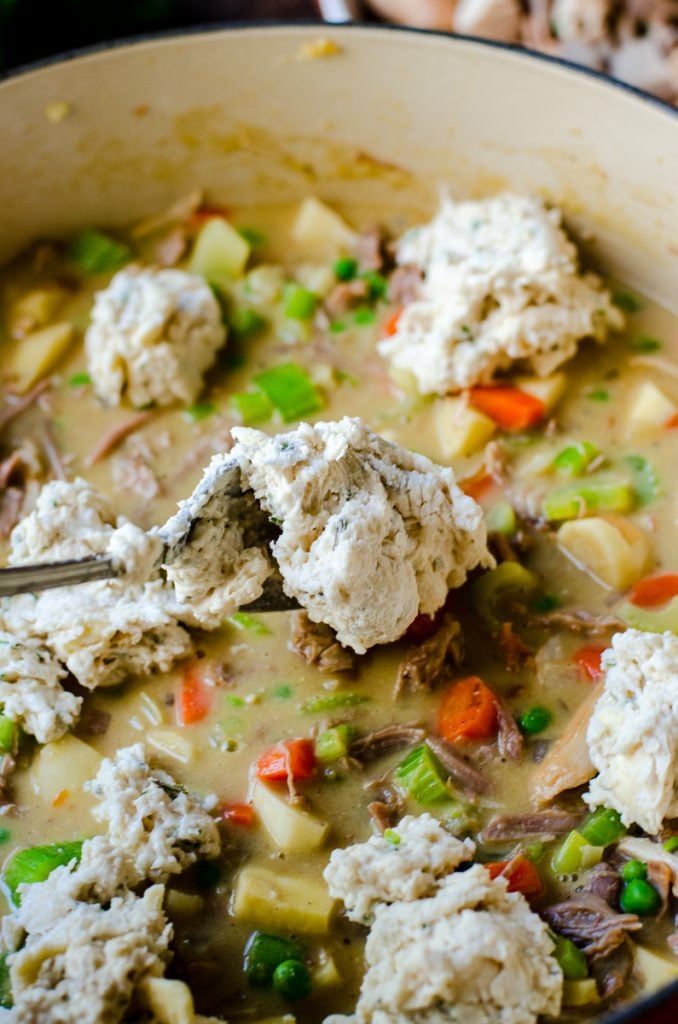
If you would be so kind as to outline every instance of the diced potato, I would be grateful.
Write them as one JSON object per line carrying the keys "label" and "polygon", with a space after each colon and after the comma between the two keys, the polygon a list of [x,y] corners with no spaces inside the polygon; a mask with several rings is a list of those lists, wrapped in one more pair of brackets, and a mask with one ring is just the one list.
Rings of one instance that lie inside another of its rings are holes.
{"label": "diced potato", "polygon": [[322,298],[326,297],[335,285],[336,281],[332,268],[325,263],[321,264],[307,263],[296,268],[295,277],[300,284]]}
{"label": "diced potato", "polygon": [[171,729],[158,729],[147,732],[146,741],[155,749],[166,756],[182,764],[187,764],[191,762],[195,754],[195,745]]}
{"label": "diced potato", "polygon": [[651,950],[641,945],[635,945],[635,962],[637,971],[641,976],[647,990],[654,991],[659,989],[678,978],[678,960],[674,957],[655,950]]}
{"label": "diced potato", "polygon": [[199,913],[203,906],[203,900],[200,896],[193,894],[185,893],[172,889],[168,889],[166,895],[165,908],[168,915],[173,918],[183,918],[193,916]]}
{"label": "diced potato", "polygon": [[617,516],[602,516],[569,521],[560,526],[557,536],[560,547],[574,562],[594,576],[605,585],[620,590],[626,589],[646,572],[650,558],[649,543],[643,531],[629,521]]}
{"label": "diced potato", "polygon": [[9,331],[13,338],[22,338],[33,331],[48,325],[63,302],[66,294],[64,290],[55,284],[44,288],[34,289],[24,294],[12,304],[8,314]]}
{"label": "diced potato", "polygon": [[183,981],[171,979],[154,977],[149,977],[142,980],[139,986],[139,993],[142,1001],[151,1012],[156,1024],[194,1024],[195,1018],[193,999],[190,989]]}
{"label": "diced potato", "polygon": [[650,381],[644,381],[637,387],[632,396],[625,419],[625,426],[627,437],[631,440],[641,440],[660,433],[665,424],[678,412],[678,408],[659,387]]}
{"label": "diced potato", "polygon": [[445,460],[469,456],[482,449],[496,431],[496,425],[493,420],[469,406],[461,398],[444,397],[436,400],[433,409],[433,419],[437,434],[440,453]]}
{"label": "diced potato", "polygon": [[71,796],[81,796],[84,783],[94,778],[98,772],[101,762],[101,757],[93,747],[71,735],[67,735],[40,748],[30,767],[30,779],[33,791],[46,804],[51,804],[61,793],[66,792]]}
{"label": "diced potato", "polygon": [[289,803],[285,795],[260,782],[256,782],[252,791],[252,802],[267,830],[279,848],[286,852],[306,851],[320,848],[328,835],[329,825],[312,814]]}
{"label": "diced potato", "polygon": [[515,380],[515,386],[543,402],[547,413],[551,413],[562,397],[566,389],[567,379],[565,373],[559,372],[545,378],[533,377],[520,377]]}
{"label": "diced potato", "polygon": [[297,876],[286,874],[261,866],[249,864],[239,873],[234,891],[232,911],[236,919],[248,921],[274,932],[279,930],[312,934],[326,934],[330,926],[336,903],[330,896],[324,882],[308,876]]}
{"label": "diced potato", "polygon": [[75,331],[73,324],[69,322],[61,322],[30,333],[15,345],[4,366],[5,375],[10,378],[15,389],[20,393],[25,393],[39,380],[52,370],[74,341]]}
{"label": "diced potato", "polygon": [[190,272],[201,275],[210,280],[217,280],[222,277],[235,278],[242,275],[250,253],[250,246],[243,236],[226,220],[220,217],[213,217],[207,221],[200,231],[195,241],[189,265]]}
{"label": "diced potato", "polygon": [[324,257],[353,246],[357,236],[340,215],[315,197],[308,197],[301,203],[291,229],[292,238],[308,253],[320,257]]}
{"label": "diced potato", "polygon": [[312,981],[314,989],[333,987],[341,983],[342,977],[331,954],[327,951],[323,950],[321,955],[312,969]]}
{"label": "diced potato", "polygon": [[568,1006],[577,1007],[599,1002],[600,1000],[595,979],[591,978],[571,980],[565,980],[563,987],[563,1005]]}

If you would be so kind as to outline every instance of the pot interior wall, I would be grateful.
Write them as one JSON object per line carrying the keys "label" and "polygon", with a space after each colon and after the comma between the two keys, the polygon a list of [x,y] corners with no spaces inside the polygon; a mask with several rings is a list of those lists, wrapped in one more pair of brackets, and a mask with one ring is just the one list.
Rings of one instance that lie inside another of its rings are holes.
{"label": "pot interior wall", "polygon": [[460,195],[478,195],[504,187],[538,191],[565,206],[573,223],[592,233],[591,254],[599,265],[668,305],[675,301],[678,272],[678,193],[674,182],[678,158],[678,119],[667,110],[593,76],[484,43],[382,29],[334,28],[328,33],[342,52],[322,59],[303,59],[302,46],[318,37],[318,27],[259,27],[167,38],[101,52],[46,67],[9,80],[0,86],[0,131],[3,142],[0,189],[3,228],[0,240],[0,259],[4,259],[34,237],[62,233],[82,224],[112,225],[136,219],[199,186],[214,200],[232,204],[288,200],[313,192],[333,201],[431,206],[440,184]]}

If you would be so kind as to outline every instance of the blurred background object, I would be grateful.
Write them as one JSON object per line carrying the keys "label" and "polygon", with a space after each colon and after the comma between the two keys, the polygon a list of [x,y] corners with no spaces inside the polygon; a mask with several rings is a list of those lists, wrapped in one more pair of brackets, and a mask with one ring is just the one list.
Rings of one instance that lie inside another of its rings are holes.
{"label": "blurred background object", "polygon": [[0,0],[0,66],[7,68],[75,48],[122,37],[201,24],[268,19],[307,19],[322,16],[333,22],[362,19],[381,19],[403,25],[462,33],[520,45],[565,58],[611,74],[671,102],[678,103],[678,0],[314,0],[117,0],[103,3],[90,0]]}

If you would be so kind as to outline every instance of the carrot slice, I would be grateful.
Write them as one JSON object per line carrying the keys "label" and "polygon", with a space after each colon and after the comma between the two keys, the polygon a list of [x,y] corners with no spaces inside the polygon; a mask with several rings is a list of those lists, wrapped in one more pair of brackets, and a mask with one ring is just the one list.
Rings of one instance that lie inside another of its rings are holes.
{"label": "carrot slice", "polygon": [[519,389],[507,386],[476,387],[469,390],[469,401],[474,408],[488,416],[496,422],[501,429],[508,431],[520,431],[536,425],[544,418],[546,411],[545,405],[541,400],[530,394]]}
{"label": "carrot slice", "polygon": [[398,326],[398,322],[402,313],[402,307],[398,307],[388,318],[383,325],[383,333],[386,338],[392,336],[397,332]]}
{"label": "carrot slice", "polygon": [[577,650],[573,656],[573,660],[582,671],[590,680],[595,681],[599,680],[603,676],[603,671],[601,665],[601,658],[603,653],[606,648],[601,645],[586,645]]}
{"label": "carrot slice", "polygon": [[259,759],[256,766],[256,774],[261,781],[286,781],[290,775],[293,781],[306,781],[314,776],[316,765],[314,745],[310,739],[295,739],[279,744],[264,753]]}
{"label": "carrot slice", "polygon": [[254,809],[251,804],[243,803],[228,803],[220,806],[220,815],[222,819],[233,825],[241,827],[249,828],[254,825],[256,818]]}
{"label": "carrot slice", "polygon": [[199,661],[188,666],[185,671],[182,679],[177,708],[177,717],[180,725],[186,726],[196,724],[204,720],[208,716],[212,709],[214,697],[214,687],[207,685],[203,675],[203,667]]}
{"label": "carrot slice", "polygon": [[507,879],[509,892],[520,892],[528,899],[538,897],[544,893],[545,888],[538,871],[534,864],[527,858],[519,854],[509,861],[502,861],[485,864],[485,866],[493,879],[501,875]]}
{"label": "carrot slice", "polygon": [[678,573],[666,573],[645,578],[637,582],[632,589],[630,595],[630,603],[642,608],[653,608],[664,604],[678,595]]}
{"label": "carrot slice", "polygon": [[467,495],[478,501],[486,494],[488,490],[494,486],[496,482],[492,475],[482,469],[474,475],[459,481],[459,485],[462,491]]}
{"label": "carrot slice", "polygon": [[484,739],[494,735],[498,726],[498,710],[496,697],[490,688],[478,676],[471,676],[452,685],[444,694],[438,710],[437,727],[439,734],[450,743],[460,739]]}

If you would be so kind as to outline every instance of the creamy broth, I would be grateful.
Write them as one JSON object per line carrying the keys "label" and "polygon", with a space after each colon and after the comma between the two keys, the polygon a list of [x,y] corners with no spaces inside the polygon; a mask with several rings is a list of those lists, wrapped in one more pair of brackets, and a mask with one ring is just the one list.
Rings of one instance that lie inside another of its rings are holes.
{"label": "creamy broth", "polygon": [[[322,672],[290,649],[290,614],[257,615],[258,632],[229,623],[213,633],[194,633],[195,659],[223,667],[211,713],[191,727],[177,724],[177,703],[185,662],[171,672],[86,694],[78,736],[103,756],[167,730],[180,738],[179,756],[148,748],[151,756],[185,786],[201,793],[216,793],[220,804],[247,803],[254,765],[263,752],[282,740],[313,736],[337,721],[352,723],[362,734],[392,723],[420,722],[433,727],[442,690],[455,679],[477,674],[502,696],[517,718],[534,705],[546,707],[553,717],[543,731],[528,737],[519,763],[498,756],[492,745],[467,743],[467,749],[494,787],[470,809],[467,834],[476,835],[494,815],[530,809],[529,782],[546,747],[558,737],[593,685],[572,659],[583,644],[607,644],[609,632],[600,637],[535,621],[553,609],[583,609],[598,616],[616,617],[627,596],[601,584],[564,556],[551,531],[529,527],[530,546],[521,561],[541,578],[528,620],[517,631],[536,653],[553,644],[555,665],[537,670],[529,657],[509,672],[505,651],[477,617],[467,585],[452,598],[465,638],[465,660],[438,689],[395,695],[395,678],[408,644],[405,640],[368,652],[350,673]],[[149,419],[93,466],[87,459],[104,434],[134,414],[129,407],[107,409],[94,397],[80,338],[55,367],[46,396],[5,429],[5,456],[26,437],[43,438],[46,422],[69,479],[80,475],[111,497],[117,510],[145,528],[162,523],[195,485],[207,460],[227,443],[230,428],[239,422],[228,405],[231,394],[246,391],[262,368],[293,360],[307,369],[322,391],[325,406],[308,418],[311,422],[358,415],[375,431],[438,462],[452,464],[459,481],[481,472],[485,451],[450,461],[442,450],[435,420],[436,399],[420,396],[406,380],[394,381],[375,346],[393,309],[387,301],[364,302],[364,323],[355,323],[355,309],[311,328],[305,340],[284,340],[272,329],[247,339],[229,339],[208,376],[200,406],[151,410]],[[298,787],[312,808],[332,825],[325,847],[313,853],[280,853],[258,821],[251,828],[223,823],[223,852],[213,872],[192,868],[169,887],[200,898],[168,905],[175,932],[169,975],[189,982],[199,1011],[252,1022],[292,1012],[299,1024],[318,1024],[328,1012],[352,1012],[359,994],[365,930],[337,918],[329,935],[300,935],[312,958],[325,949],[333,955],[341,980],[295,1004],[247,985],[242,953],[255,925],[232,915],[233,882],[242,866],[251,862],[320,881],[331,848],[365,840],[374,830],[365,783],[389,773],[405,756],[402,749],[359,768],[340,762],[320,769],[315,779]],[[654,559],[647,573],[675,569],[675,430],[668,428],[644,439],[629,438],[627,409],[640,379],[652,381],[678,404],[678,323],[667,312],[643,299],[627,317],[627,328],[603,346],[586,343],[564,368],[568,386],[550,421],[531,430],[494,436],[506,465],[504,485],[489,482],[478,497],[486,510],[506,500],[522,511],[539,508],[543,496],[558,482],[550,468],[554,457],[571,442],[590,441],[615,469],[631,454],[649,460],[660,483],[658,496],[627,514],[649,537]],[[2,856],[24,847],[91,836],[101,829],[90,815],[92,797],[65,789],[49,800],[37,792],[31,766],[36,745],[25,738],[10,785],[14,807],[2,821],[8,832]],[[65,278],[68,288],[56,319],[72,321],[81,333],[87,325],[94,292],[105,286],[111,274],[87,276],[60,254],[36,273],[34,252],[6,269],[1,280],[3,321],[8,326],[13,305],[25,292]],[[260,208],[235,211],[233,221],[265,236],[251,262],[281,264],[290,278],[304,258],[289,233],[296,209]],[[537,864],[548,891],[536,908],[581,889],[582,877],[556,878],[548,867],[560,839],[547,843]],[[661,923],[647,917],[639,939],[665,954],[666,937],[673,927],[671,912]],[[304,708],[311,700],[350,692],[361,695],[361,704],[314,712]],[[480,844],[479,860],[499,860],[513,853],[516,841]],[[93,710],[111,716],[102,735],[87,731]],[[374,223],[374,211],[344,211],[358,229]],[[561,1020],[596,1015],[603,1003],[576,1010],[565,1007]],[[140,261],[151,259],[156,236],[141,244],[130,239]],[[612,1002],[630,998],[642,987],[632,979]],[[295,426],[272,420],[255,425],[269,433]],[[381,217],[398,234],[406,222],[401,214]],[[560,803],[584,812],[575,790]],[[265,303],[255,306],[266,318],[281,318]],[[408,811],[422,811],[409,799]]]}

